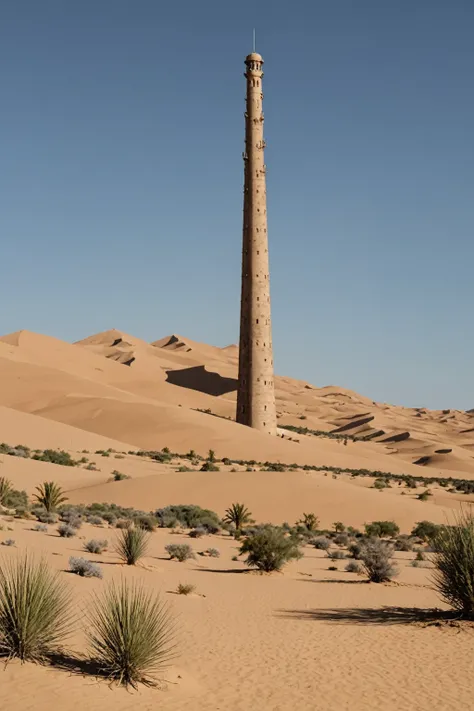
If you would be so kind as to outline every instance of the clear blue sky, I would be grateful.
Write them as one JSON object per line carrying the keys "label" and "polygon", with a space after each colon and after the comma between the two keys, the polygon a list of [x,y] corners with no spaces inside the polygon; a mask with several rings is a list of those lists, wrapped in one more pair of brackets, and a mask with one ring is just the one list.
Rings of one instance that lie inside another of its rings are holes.
{"label": "clear blue sky", "polygon": [[0,6],[1,120],[0,149],[0,234],[2,249],[0,333],[26,328],[72,341],[112,326],[149,340],[173,333],[224,346],[238,339],[243,165],[244,57],[251,48],[252,24],[257,27],[257,48],[263,55],[268,177],[268,202],[275,359],[277,373],[304,378],[317,385],[340,384],[379,400],[415,406],[474,408],[473,374],[474,230],[474,2],[470,0],[292,0],[263,0],[247,3],[218,0],[3,0]]}

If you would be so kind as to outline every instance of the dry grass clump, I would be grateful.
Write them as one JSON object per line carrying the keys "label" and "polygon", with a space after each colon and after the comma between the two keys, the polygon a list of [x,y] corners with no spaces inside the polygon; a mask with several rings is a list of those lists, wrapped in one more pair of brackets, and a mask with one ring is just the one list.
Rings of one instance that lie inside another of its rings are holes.
{"label": "dry grass clump", "polygon": [[186,544],[168,544],[165,548],[171,559],[175,559],[180,562],[184,562],[190,559],[194,559],[196,557],[193,550],[190,545]]}
{"label": "dry grass clump", "polygon": [[186,596],[194,592],[196,588],[196,586],[192,584],[185,584],[179,583],[176,590],[177,594]]}
{"label": "dry grass clump", "polygon": [[331,545],[331,541],[325,536],[320,536],[313,539],[312,543],[315,548],[321,550],[327,551],[330,547]]}
{"label": "dry grass clump", "polygon": [[0,477],[0,505],[5,506],[7,505],[9,495],[10,495],[13,490],[12,482],[4,477]]}
{"label": "dry grass clump", "polygon": [[392,561],[393,547],[388,543],[379,539],[370,539],[361,543],[360,559],[371,582],[379,583],[388,581],[397,574],[397,570]]}
{"label": "dry grass clump", "polygon": [[149,542],[149,532],[139,527],[121,528],[117,540],[115,549],[122,561],[128,565],[135,565],[140,559],[146,555]]}
{"label": "dry grass clump", "polygon": [[108,545],[108,540],[101,540],[91,539],[84,544],[84,550],[90,553],[95,554],[101,554],[107,549]]}
{"label": "dry grass clump", "polygon": [[66,523],[62,523],[58,526],[57,530],[60,536],[65,538],[74,537],[77,533],[77,529],[74,527]]}
{"label": "dry grass clump", "polygon": [[434,542],[436,553],[434,559],[435,570],[433,576],[434,583],[443,600],[464,617],[473,619],[474,615],[474,515],[465,513],[458,517],[454,526],[441,526]]}
{"label": "dry grass clump", "polygon": [[345,571],[348,572],[355,573],[359,574],[362,573],[362,567],[357,561],[353,560],[352,559],[345,567]]}
{"label": "dry grass clump", "polygon": [[119,585],[111,583],[103,595],[95,598],[89,617],[88,639],[92,654],[102,671],[108,678],[126,686],[137,688],[138,684],[155,685],[156,675],[160,673],[173,655],[173,639],[174,625],[166,607],[157,597],[140,586],[123,582]]}
{"label": "dry grass clump", "polygon": [[26,556],[9,563],[2,562],[0,566],[0,652],[9,659],[18,658],[22,661],[42,662],[50,655],[57,651],[69,632],[70,626],[70,617],[68,613],[70,600],[69,593],[57,574],[52,573],[44,561],[36,562]]}

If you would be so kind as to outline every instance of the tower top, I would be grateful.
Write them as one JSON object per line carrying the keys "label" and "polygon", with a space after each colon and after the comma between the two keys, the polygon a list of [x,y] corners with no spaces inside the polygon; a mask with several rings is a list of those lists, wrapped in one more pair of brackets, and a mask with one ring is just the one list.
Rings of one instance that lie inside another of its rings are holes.
{"label": "tower top", "polygon": [[249,62],[253,61],[257,61],[263,63],[264,60],[260,54],[255,52],[253,52],[247,56],[245,61],[246,65]]}

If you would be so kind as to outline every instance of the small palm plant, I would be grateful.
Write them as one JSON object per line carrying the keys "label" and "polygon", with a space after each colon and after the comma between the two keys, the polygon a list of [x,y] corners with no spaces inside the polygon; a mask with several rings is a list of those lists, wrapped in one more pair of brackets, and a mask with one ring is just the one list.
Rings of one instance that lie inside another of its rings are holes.
{"label": "small palm plant", "polygon": [[224,522],[234,524],[237,531],[240,531],[244,524],[253,522],[251,516],[251,512],[247,509],[243,503],[233,503],[230,508],[226,509],[224,518]]}
{"label": "small palm plant", "polygon": [[149,534],[145,529],[138,527],[129,527],[131,528],[120,529],[118,538],[116,544],[116,551],[123,562],[129,565],[135,565],[140,559],[146,555],[149,541]]}
{"label": "small palm plant", "polygon": [[39,504],[41,504],[45,508],[47,512],[53,512],[63,503],[68,500],[60,486],[53,482],[45,482],[35,489],[39,492],[34,495]]}
{"label": "small palm plant", "polygon": [[23,661],[43,662],[48,656],[57,651],[70,630],[71,626],[69,612],[70,597],[67,589],[57,575],[50,571],[45,561],[36,562],[27,556],[0,566],[0,650],[8,659],[17,658]]}
{"label": "small palm plant", "polygon": [[4,477],[0,477],[0,505],[7,506],[8,497],[13,490],[12,482]]}
{"label": "small palm plant", "polygon": [[112,583],[101,597],[95,597],[89,617],[90,626],[88,632],[89,644],[92,654],[103,672],[111,679],[125,686],[131,686],[136,689],[139,683],[154,685],[156,676],[172,658],[174,646],[173,642],[174,624],[169,615],[167,607],[152,593],[137,585],[130,585],[123,581],[120,585]]}

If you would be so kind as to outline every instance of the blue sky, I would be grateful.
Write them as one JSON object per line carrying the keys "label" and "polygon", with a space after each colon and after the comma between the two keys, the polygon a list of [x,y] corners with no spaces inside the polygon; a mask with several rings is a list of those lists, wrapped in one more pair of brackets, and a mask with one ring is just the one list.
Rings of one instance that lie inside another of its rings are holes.
{"label": "blue sky", "polygon": [[470,0],[292,0],[262,0],[258,3],[182,0],[166,3],[155,0],[4,0],[0,7],[0,61],[2,69],[0,156],[0,235],[2,250],[0,333],[26,328],[72,341],[113,326],[150,341],[173,332],[221,346],[238,340],[243,163],[244,57],[251,49],[252,25],[257,27],[257,48],[263,55],[268,178],[268,204],[275,361],[277,373],[306,379],[317,385],[340,384],[378,400],[414,406],[474,408],[472,306],[473,302],[474,74],[474,3]]}

